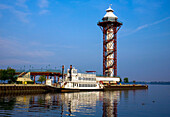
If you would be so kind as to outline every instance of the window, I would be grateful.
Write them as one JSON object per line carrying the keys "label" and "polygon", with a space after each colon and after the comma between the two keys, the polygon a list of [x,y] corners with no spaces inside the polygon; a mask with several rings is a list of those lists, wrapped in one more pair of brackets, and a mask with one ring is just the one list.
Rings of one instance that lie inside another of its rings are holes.
{"label": "window", "polygon": [[96,87],[96,84],[77,84],[77,86],[82,87]]}
{"label": "window", "polygon": [[73,73],[77,73],[76,70],[73,70]]}

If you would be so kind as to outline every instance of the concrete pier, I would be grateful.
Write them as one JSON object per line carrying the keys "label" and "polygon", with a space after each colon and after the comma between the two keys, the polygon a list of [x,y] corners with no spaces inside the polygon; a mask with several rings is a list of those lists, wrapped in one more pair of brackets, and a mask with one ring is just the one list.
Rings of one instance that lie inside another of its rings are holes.
{"label": "concrete pier", "polygon": [[[61,88],[58,88],[54,86],[50,86],[42,84],[0,84],[0,93],[38,93],[55,92],[68,92],[72,91],[71,92],[84,91],[96,91],[94,90],[91,89],[87,90],[77,90]],[[131,85],[125,84],[127,85],[116,85],[108,86],[104,86],[104,89],[102,89],[99,91],[106,91],[108,90],[112,91],[117,90],[135,90],[144,89],[148,89],[148,85],[134,85],[136,84]],[[95,90],[98,92],[99,90]]]}
{"label": "concrete pier", "polygon": [[105,91],[110,90],[133,90],[144,89],[148,89],[148,85],[142,85],[136,84],[128,85],[130,84],[125,84],[123,85],[116,85],[108,86],[104,86],[104,89]]}
{"label": "concrete pier", "polygon": [[30,93],[28,92],[37,93],[35,92],[40,93],[48,91],[47,90],[45,85],[39,84],[25,84],[27,85],[23,84],[0,84],[0,93]]}

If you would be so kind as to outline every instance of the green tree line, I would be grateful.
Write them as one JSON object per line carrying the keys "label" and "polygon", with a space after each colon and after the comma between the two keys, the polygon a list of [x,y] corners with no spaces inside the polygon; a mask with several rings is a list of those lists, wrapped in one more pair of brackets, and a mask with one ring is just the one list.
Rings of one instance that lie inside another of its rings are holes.
{"label": "green tree line", "polygon": [[39,77],[38,81],[41,82],[42,85],[42,82],[46,80],[46,76],[44,75],[43,75]]}
{"label": "green tree line", "polygon": [[15,77],[15,69],[8,68],[6,69],[0,69],[0,80],[4,82],[7,81],[10,83],[12,83],[16,82],[17,77]]}
{"label": "green tree line", "polygon": [[[125,78],[124,79],[124,83],[128,83],[129,81],[127,77]],[[122,79],[120,77],[120,82],[122,82]]]}

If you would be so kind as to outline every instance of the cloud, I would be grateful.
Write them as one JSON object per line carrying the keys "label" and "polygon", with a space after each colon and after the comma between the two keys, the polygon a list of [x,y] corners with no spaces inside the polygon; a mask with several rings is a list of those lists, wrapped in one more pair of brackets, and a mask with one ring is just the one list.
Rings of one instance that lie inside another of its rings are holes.
{"label": "cloud", "polygon": [[39,13],[41,15],[46,14],[50,11],[48,10],[41,10]]}
{"label": "cloud", "polygon": [[27,17],[29,14],[30,16],[30,13],[17,10],[13,7],[9,5],[1,4],[0,5],[0,9],[4,10],[8,10],[12,13],[21,21],[25,23],[28,23],[29,21]]}
{"label": "cloud", "polygon": [[30,44],[32,46],[41,46],[41,44],[40,43],[35,41],[31,41]]}
{"label": "cloud", "polygon": [[[145,24],[138,27],[126,35],[121,36],[123,37],[129,35],[130,35],[139,31],[143,29],[147,28],[151,26],[156,25],[165,21],[169,20],[170,19],[170,15],[169,17],[167,17],[163,19],[159,20],[149,24]],[[128,32],[129,32],[129,31],[128,30]]]}
{"label": "cloud", "polygon": [[[50,56],[50,58],[54,56],[56,54],[52,51],[44,50],[44,48],[33,49],[35,48],[34,43],[33,45],[29,43],[25,44],[26,43],[21,41],[23,40],[18,41],[17,42],[15,38],[6,39],[8,38],[1,38],[0,36],[0,55],[1,55],[0,59],[0,63],[7,64],[11,63],[16,64],[18,64],[20,60],[21,65],[22,64],[31,63],[35,62],[38,63],[44,61],[42,62],[46,61]],[[40,45],[39,43],[40,47],[42,47],[41,43]]]}
{"label": "cloud", "polygon": [[39,3],[38,4],[41,9],[39,13],[39,15],[41,15],[49,13],[49,10],[44,9],[47,8],[48,8],[49,4],[48,0],[39,0]]}
{"label": "cloud", "polygon": [[29,7],[25,4],[26,0],[17,0],[16,5],[20,7],[27,8]]}
{"label": "cloud", "polygon": [[30,57],[42,57],[47,56],[45,57],[49,56],[47,57],[52,56],[54,55],[54,52],[41,50],[38,51],[38,50],[34,51],[29,51],[25,53]]}
{"label": "cloud", "polygon": [[4,10],[5,9],[12,9],[12,7],[8,5],[2,4],[0,4],[0,9]]}
{"label": "cloud", "polygon": [[27,13],[16,10],[13,10],[13,13],[17,16],[19,20],[25,23],[29,23],[29,19],[28,21],[27,16],[31,14],[32,13]]}
{"label": "cloud", "polygon": [[39,3],[38,4],[40,8],[45,8],[46,7],[47,8],[49,4],[48,0],[39,0]]}
{"label": "cloud", "polygon": [[147,28],[154,25],[158,24],[170,19],[170,17],[166,17],[166,18],[156,21],[152,23],[143,25],[138,27],[133,31],[136,32],[145,28]]}
{"label": "cloud", "polygon": [[149,14],[153,14],[153,12],[155,12],[161,8],[162,8],[162,6],[164,2],[163,1],[159,1],[149,0],[151,1],[147,0],[134,0],[130,1],[132,2],[133,9],[136,14],[140,14],[138,13],[142,14],[146,14],[144,15]]}
{"label": "cloud", "polygon": [[19,48],[21,46],[15,41],[11,41],[7,39],[1,38],[0,39],[0,49],[1,51],[0,52],[1,58],[6,57],[15,56],[16,54],[16,56],[20,55],[20,54],[17,49],[17,44]]}
{"label": "cloud", "polygon": [[145,24],[145,25],[140,26],[136,28],[135,32],[136,32],[144,28],[146,28],[150,25],[149,24]]}
{"label": "cloud", "polygon": [[165,21],[170,19],[170,17],[167,17],[161,20],[159,20],[151,24],[151,25],[155,25]]}
{"label": "cloud", "polygon": [[7,65],[18,64],[35,64],[33,62],[25,60],[12,58],[8,58],[10,59],[3,59],[1,60],[0,58],[0,63],[3,63],[3,65]]}

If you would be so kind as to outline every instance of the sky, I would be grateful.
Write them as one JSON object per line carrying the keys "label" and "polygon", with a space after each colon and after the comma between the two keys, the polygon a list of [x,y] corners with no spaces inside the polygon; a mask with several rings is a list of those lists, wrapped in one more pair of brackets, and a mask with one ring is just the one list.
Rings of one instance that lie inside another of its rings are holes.
{"label": "sky", "polygon": [[97,71],[97,74],[102,74],[102,60],[103,62],[102,54],[103,50],[102,45],[102,32],[97,25],[97,22],[102,19],[106,12],[106,10],[111,3],[114,13],[123,24],[118,33],[118,75],[122,78],[128,77],[129,80],[144,81],[170,81],[170,13],[169,0],[0,0],[0,69],[4,69],[8,67],[11,67],[15,69],[39,69],[43,68],[54,69],[61,69],[61,65],[65,65],[66,70],[71,65],[78,69],[79,72],[83,72],[87,70],[92,70]]}

